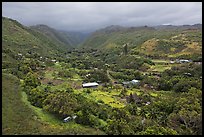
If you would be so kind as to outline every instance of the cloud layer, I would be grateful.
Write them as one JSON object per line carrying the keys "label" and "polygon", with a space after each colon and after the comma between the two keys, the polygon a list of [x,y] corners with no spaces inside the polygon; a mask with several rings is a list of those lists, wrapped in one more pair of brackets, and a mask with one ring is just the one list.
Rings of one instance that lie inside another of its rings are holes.
{"label": "cloud layer", "polygon": [[202,3],[200,2],[141,2],[48,2],[3,2],[2,7],[2,15],[14,19],[27,26],[39,24],[45,24],[56,29],[62,30],[81,31],[93,31],[97,29],[105,27],[109,25],[136,26],[142,26],[146,25],[150,26],[166,24],[178,25],[191,24],[202,23]]}

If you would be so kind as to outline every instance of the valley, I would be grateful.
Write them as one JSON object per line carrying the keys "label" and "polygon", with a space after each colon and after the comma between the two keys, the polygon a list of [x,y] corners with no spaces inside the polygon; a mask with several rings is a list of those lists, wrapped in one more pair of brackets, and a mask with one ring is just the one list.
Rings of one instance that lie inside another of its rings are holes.
{"label": "valley", "polygon": [[[128,28],[117,26],[111,26],[92,33],[85,39],[80,42],[76,40],[71,42],[66,39],[69,35],[65,35],[49,28],[43,33],[39,30],[41,26],[31,28],[23,26],[19,23],[13,20],[2,17],[2,44],[2,79],[3,83],[2,96],[2,107],[3,125],[2,130],[3,134],[62,134],[66,135],[79,134],[133,135],[189,135],[202,135],[202,32],[200,28],[180,28],[176,29],[147,27],[132,27]],[[97,82],[99,86],[84,88],[82,85],[86,83],[92,83]],[[68,116],[77,116],[76,119],[66,122],[62,122]],[[5,116],[9,113],[9,117]],[[73,36],[69,39],[74,39]]]}

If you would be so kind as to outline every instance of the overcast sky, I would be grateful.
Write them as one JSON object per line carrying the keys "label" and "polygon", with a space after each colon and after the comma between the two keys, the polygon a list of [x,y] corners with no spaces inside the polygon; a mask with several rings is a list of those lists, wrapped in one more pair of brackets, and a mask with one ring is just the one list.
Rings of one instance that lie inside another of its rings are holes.
{"label": "overcast sky", "polygon": [[169,2],[171,3],[163,2],[48,2],[3,2],[2,7],[2,15],[16,20],[23,24],[27,26],[39,24],[44,24],[56,29],[60,30],[83,31],[91,31],[105,27],[110,25],[133,26],[142,26],[146,25],[150,26],[166,24],[177,25],[202,23],[202,2]]}

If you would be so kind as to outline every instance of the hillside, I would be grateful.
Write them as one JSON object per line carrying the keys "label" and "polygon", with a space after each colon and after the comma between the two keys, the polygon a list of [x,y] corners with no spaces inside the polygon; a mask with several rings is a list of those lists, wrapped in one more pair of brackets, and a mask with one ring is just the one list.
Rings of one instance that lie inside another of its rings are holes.
{"label": "hillside", "polygon": [[2,65],[5,66],[5,65],[14,66],[17,64],[18,55],[34,56],[39,57],[39,56],[48,57],[53,57],[53,55],[60,53],[58,52],[63,52],[67,49],[71,47],[70,46],[61,44],[57,41],[54,39],[49,38],[43,34],[27,27],[22,25],[18,22],[14,20],[8,18],[2,17],[2,55],[3,61]]}
{"label": "hillside", "polygon": [[175,30],[178,29],[182,30],[189,29],[198,29],[202,30],[202,24],[196,24],[192,25],[182,25],[178,26],[172,25],[160,25],[153,27],[156,29],[161,29],[159,30],[167,29],[171,29]]}
{"label": "hillside", "polygon": [[16,21],[8,18],[2,17],[2,38],[3,44],[8,45],[10,46],[10,50],[13,50],[17,52],[23,50],[21,49],[22,47],[24,48],[24,52],[30,50],[32,50],[40,53],[47,54],[46,52],[56,51],[63,50],[70,47],[69,45],[65,46],[58,43],[53,39],[48,39],[47,36],[43,35],[43,34],[36,31],[27,27],[22,25]]}
{"label": "hillside", "polygon": [[76,47],[85,40],[88,35],[87,33],[75,32],[60,30],[57,30],[50,27],[49,26],[40,24],[41,25],[30,26],[30,28],[31,28],[38,31],[42,33],[46,36],[51,40],[55,40],[54,41],[59,43],[60,44],[67,46]]}
{"label": "hillside", "polygon": [[92,48],[96,48],[100,49],[105,48],[107,49],[113,45],[117,47],[117,46],[121,47],[120,46],[126,43],[130,43],[132,47],[133,46],[137,46],[137,45],[142,43],[146,40],[147,40],[149,36],[149,32],[153,32],[152,33],[156,30],[154,28],[150,27],[133,27],[127,28],[119,26],[117,26],[111,25],[113,26],[109,26],[103,29],[98,30],[91,34],[87,39],[82,45],[81,47]]}
{"label": "hillside", "polygon": [[67,31],[58,30],[63,36],[64,34],[64,36],[67,40],[68,41],[71,43],[72,47],[78,47],[82,44],[80,43],[83,43],[90,34],[91,33],[81,32]]}
{"label": "hillside", "polygon": [[90,128],[84,127],[80,125],[72,123],[68,124],[61,124],[61,121],[58,120],[54,118],[54,117],[38,108],[33,106],[26,100],[25,93],[22,92],[20,86],[20,82],[18,78],[13,75],[4,73],[2,75],[2,130],[2,134],[5,135],[43,135],[48,135],[52,134],[57,135],[55,134],[62,135],[67,135],[94,134],[104,134],[103,132]]}
{"label": "hillside", "polygon": [[[47,124],[41,122],[36,119],[35,120],[36,115],[33,111],[26,106],[21,100],[20,86],[19,88],[20,83],[18,79],[14,76],[10,74],[4,74],[3,72],[2,77],[2,124],[2,134],[32,134],[41,133],[42,135],[43,131],[46,135],[46,130],[50,128],[51,130],[51,128],[47,126]],[[48,131],[49,132],[52,130]]]}
{"label": "hillside", "polygon": [[122,46],[127,43],[129,49],[133,54],[138,53],[142,55],[162,56],[175,57],[184,55],[201,54],[202,42],[202,25],[198,24],[193,25],[173,26],[170,25],[150,27],[146,26],[142,27],[132,27],[110,26],[96,31],[82,44],[81,48],[93,48],[107,50],[115,50],[118,48],[122,49]]}
{"label": "hillside", "polygon": [[153,38],[146,41],[141,45],[134,49],[141,53],[146,54],[144,55],[149,55],[154,56],[152,55],[159,56],[177,57],[179,56],[186,55],[201,54],[202,48],[202,33],[201,31],[196,29],[197,30],[186,30],[180,31],[176,34],[173,35],[173,36],[162,39],[160,38]]}

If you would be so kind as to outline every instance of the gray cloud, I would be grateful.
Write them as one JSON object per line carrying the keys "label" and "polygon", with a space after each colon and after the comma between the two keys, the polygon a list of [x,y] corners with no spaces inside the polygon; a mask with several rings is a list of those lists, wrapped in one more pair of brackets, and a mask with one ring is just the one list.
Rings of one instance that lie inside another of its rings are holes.
{"label": "gray cloud", "polygon": [[154,25],[168,24],[177,25],[189,24],[202,23],[202,3],[200,2],[161,2],[97,2],[36,2],[3,2],[2,9],[2,15],[14,19],[27,26],[39,24],[45,24],[56,29],[64,30],[81,31],[92,31],[110,25],[135,26]]}

